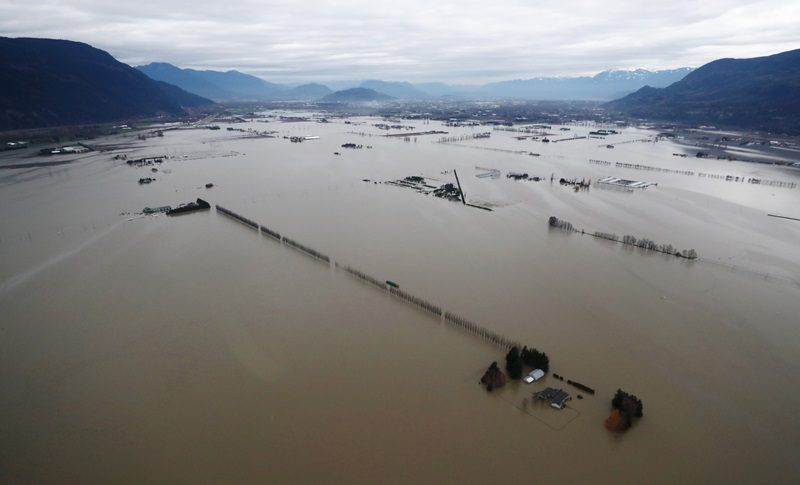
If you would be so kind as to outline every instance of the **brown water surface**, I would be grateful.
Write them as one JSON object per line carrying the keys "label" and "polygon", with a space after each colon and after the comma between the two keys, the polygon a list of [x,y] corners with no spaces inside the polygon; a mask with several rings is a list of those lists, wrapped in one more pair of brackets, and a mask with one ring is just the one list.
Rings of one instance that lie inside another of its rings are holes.
{"label": "brown water surface", "polygon": [[[800,190],[614,167],[615,162],[798,182],[798,172],[770,165],[674,157],[683,148],[666,141],[621,143],[652,138],[653,133],[632,128],[608,140],[588,139],[545,144],[494,131],[491,138],[441,145],[436,137],[384,138],[369,117],[360,125],[270,122],[234,125],[320,139],[295,144],[281,138],[241,139],[235,131],[171,130],[160,140],[109,139],[134,144],[127,156],[170,155],[156,174],[97,152],[65,165],[0,170],[0,483],[206,482],[331,483],[487,483],[530,479],[544,483],[793,483],[800,480],[800,390],[797,385],[800,349],[800,222],[766,217],[767,212],[799,217]],[[549,375],[536,385],[514,383],[488,395],[477,383],[481,372],[504,352],[215,212],[136,218],[143,207],[187,202],[197,197],[219,203],[311,247],[509,337],[548,352],[553,371],[597,389],[561,412],[532,402],[530,392],[561,383]],[[547,228],[550,214],[571,221],[578,229],[642,236],[700,253],[695,262]],[[377,182],[418,174],[451,182],[456,168],[469,200],[496,208],[487,212]],[[643,398],[645,416],[622,437],[603,428],[614,390],[621,387]],[[577,192],[549,181],[551,176],[594,180],[609,175],[659,183],[634,194],[598,188]],[[475,177],[477,165],[547,177],[539,183]],[[453,137],[487,130],[411,122],[422,130],[443,129]],[[346,141],[374,146],[357,151],[340,148]],[[593,126],[574,126],[564,137],[587,133]],[[139,187],[138,178],[153,175],[157,182]],[[588,163],[590,159],[611,161],[611,167]],[[6,153],[0,165],[20,162]]]}

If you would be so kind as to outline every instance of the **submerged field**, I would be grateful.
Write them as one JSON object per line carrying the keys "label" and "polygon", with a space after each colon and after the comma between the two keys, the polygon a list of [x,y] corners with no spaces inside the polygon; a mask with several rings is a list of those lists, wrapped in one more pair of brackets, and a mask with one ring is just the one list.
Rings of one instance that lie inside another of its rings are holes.
{"label": "submerged field", "polygon": [[[206,130],[167,131],[163,138],[116,137],[98,142],[115,150],[58,158],[1,154],[0,165],[27,165],[0,170],[0,380],[0,482],[266,481],[271,482],[489,482],[525,478],[547,482],[794,482],[800,478],[795,452],[800,447],[799,328],[800,222],[766,216],[770,213],[800,218],[797,169],[696,158],[692,148],[654,139],[655,133],[630,127],[604,139],[587,137],[594,125],[553,126],[550,143],[516,138],[517,132],[492,131],[490,138],[471,138],[487,127],[448,127],[434,122],[402,121],[416,132],[445,131],[449,133],[386,138],[377,118],[287,123],[273,119]],[[549,375],[531,386],[515,382],[489,394],[476,383],[491,361],[502,362],[504,351],[211,210],[177,217],[135,215],[144,208],[188,202],[198,197],[227,207],[306,245],[515,340],[548,352],[552,370],[598,390],[560,411],[532,402],[531,393],[551,385],[579,392]],[[628,234],[697,251],[700,259],[692,261],[547,227],[553,214],[583,230]],[[645,416],[623,436],[610,433],[603,426],[614,392],[620,387],[643,398]],[[494,209],[490,212],[385,183],[411,176],[453,184],[455,168],[469,203]],[[595,184],[606,176],[658,184],[631,192]],[[130,167],[116,155],[169,157],[157,167]],[[278,138],[248,138],[226,127],[277,131]],[[587,191],[558,184],[560,178],[594,181]],[[529,173],[542,181],[513,181],[507,172]],[[501,171],[501,178],[477,177],[489,168]],[[747,183],[753,178],[790,184],[786,186]],[[286,137],[320,137],[292,144]]]}

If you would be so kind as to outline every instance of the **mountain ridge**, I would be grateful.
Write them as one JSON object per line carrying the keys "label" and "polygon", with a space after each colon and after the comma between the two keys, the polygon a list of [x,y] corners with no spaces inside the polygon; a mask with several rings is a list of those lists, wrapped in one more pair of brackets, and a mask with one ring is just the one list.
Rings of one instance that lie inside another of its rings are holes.
{"label": "mountain ridge", "polygon": [[[400,99],[421,100],[446,96],[451,97],[509,99],[569,100],[584,99],[606,101],[633,92],[646,85],[666,86],[684,77],[692,68],[651,71],[645,69],[604,71],[594,76],[564,77],[542,77],[501,81],[479,85],[456,85],[439,82],[413,83],[405,81],[368,80],[356,81],[335,81],[328,84],[308,83],[319,87],[314,90],[268,82],[258,77],[236,71],[206,71],[180,68],[167,63],[156,62],[136,67],[154,79],[173,83],[188,91],[219,101],[270,100],[314,100],[335,92],[358,87],[365,88]],[[249,79],[254,86],[262,82],[268,87],[261,90],[254,88],[249,93],[230,87],[228,80],[232,75]],[[339,89],[330,89],[332,85]]]}
{"label": "mountain ridge", "polygon": [[607,109],[635,117],[687,123],[716,125],[792,133],[800,133],[800,48],[768,56],[745,59],[726,58],[713,61],[697,69],[678,82],[664,88],[645,87],[635,92],[606,104]]}
{"label": "mountain ridge", "polygon": [[84,43],[55,39],[21,38],[0,37],[0,130],[46,127],[73,124],[100,123],[164,114],[173,115],[185,114],[188,109],[213,103],[209,100],[170,85],[159,84],[133,68],[116,60],[108,53]]}
{"label": "mountain ridge", "polygon": [[478,92],[486,96],[505,98],[515,98],[547,100],[610,100],[634,91],[646,85],[665,87],[685,77],[692,69],[688,67],[668,70],[652,71],[643,69],[631,70],[615,70],[603,71],[593,76],[563,77],[542,77],[494,82],[483,85]]}
{"label": "mountain ridge", "polygon": [[135,66],[135,68],[155,80],[167,82],[199,95],[218,101],[246,101],[267,99],[285,90],[284,86],[269,82],[260,78],[233,70],[224,71],[200,70],[181,68],[165,62],[155,62],[145,65]]}

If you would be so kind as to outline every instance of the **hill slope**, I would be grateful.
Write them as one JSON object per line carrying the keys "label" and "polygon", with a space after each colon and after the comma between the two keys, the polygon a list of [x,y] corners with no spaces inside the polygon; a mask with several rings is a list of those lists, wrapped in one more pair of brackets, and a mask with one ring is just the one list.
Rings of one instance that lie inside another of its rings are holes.
{"label": "hill slope", "polygon": [[428,98],[430,96],[427,93],[419,89],[410,83],[406,82],[393,82],[377,80],[369,80],[361,83],[359,87],[369,89],[385,95],[401,99],[411,100]]}
{"label": "hill slope", "polygon": [[233,70],[223,72],[219,71],[186,69],[180,68],[168,63],[157,62],[135,67],[154,80],[163,81],[178,86],[187,91],[218,101],[245,101],[275,99],[280,97],[290,90],[285,86],[268,82],[260,78]]}
{"label": "hill slope", "polygon": [[186,92],[176,87],[155,82],[140,72],[114,59],[110,54],[82,43],[62,40],[0,37],[0,130],[30,128],[74,124],[105,122],[162,114],[183,114],[185,108],[212,104],[209,100]]}
{"label": "hill slope", "polygon": [[333,92],[331,89],[324,85],[316,83],[308,83],[293,88],[281,94],[281,99],[294,100],[313,100],[321,98]]}
{"label": "hill slope", "polygon": [[745,59],[723,59],[714,61],[699,68],[680,81],[662,89],[647,87],[625,97],[606,104],[608,109],[637,117],[700,124],[707,124],[793,133],[800,133],[800,49],[764,57]]}
{"label": "hill slope", "polygon": [[195,74],[198,71],[185,70],[168,63],[155,62],[142,66],[136,66],[135,68],[154,80],[165,82],[179,87],[189,92],[217,101],[231,98],[235,95],[199,75]]}

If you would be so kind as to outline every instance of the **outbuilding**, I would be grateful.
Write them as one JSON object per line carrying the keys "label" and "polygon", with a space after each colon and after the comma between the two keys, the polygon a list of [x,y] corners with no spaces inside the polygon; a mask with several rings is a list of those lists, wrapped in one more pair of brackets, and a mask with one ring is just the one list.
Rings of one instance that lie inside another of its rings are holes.
{"label": "outbuilding", "polygon": [[523,377],[523,381],[530,384],[531,383],[536,381],[542,378],[545,374],[543,370],[539,369],[535,369],[529,373],[524,379]]}

